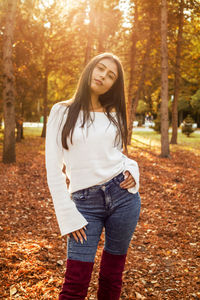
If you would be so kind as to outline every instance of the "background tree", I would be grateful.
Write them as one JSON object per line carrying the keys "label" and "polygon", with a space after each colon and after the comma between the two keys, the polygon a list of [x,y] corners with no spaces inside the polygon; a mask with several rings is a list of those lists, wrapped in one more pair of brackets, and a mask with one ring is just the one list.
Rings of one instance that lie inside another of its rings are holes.
{"label": "background tree", "polygon": [[184,15],[184,0],[180,0],[180,3],[178,9],[178,32],[177,37],[176,54],[175,69],[174,90],[174,94],[172,106],[172,132],[171,143],[173,144],[177,144],[178,121],[178,101],[180,86],[180,65],[181,55],[182,35],[183,31]]}
{"label": "background tree", "polygon": [[14,84],[15,79],[13,69],[12,57],[13,41],[13,37],[14,25],[16,10],[17,0],[9,0],[5,2],[5,7],[4,5],[5,13],[5,21],[3,49],[3,98],[4,128],[3,153],[3,163],[11,163],[16,161],[15,146],[15,91]]}
{"label": "background tree", "polygon": [[136,61],[136,45],[139,38],[138,33],[139,35],[138,29],[139,25],[138,24],[138,9],[137,0],[135,3],[134,10],[133,25],[132,29],[130,45],[131,45],[130,52],[130,72],[129,76],[128,93],[127,91],[128,97],[127,107],[128,125],[128,144],[131,144],[131,140],[133,125],[132,125],[134,120],[133,109],[134,102],[133,95],[133,87],[135,79]]}
{"label": "background tree", "polygon": [[162,0],[161,3],[161,62],[162,72],[161,81],[162,79],[161,88],[161,140],[161,157],[169,157],[170,152],[169,151],[169,144],[168,129],[169,125],[168,118],[168,59],[167,38],[167,0]]}
{"label": "background tree", "polygon": [[197,116],[197,122],[199,122],[200,120],[200,88],[191,98],[191,105]]}

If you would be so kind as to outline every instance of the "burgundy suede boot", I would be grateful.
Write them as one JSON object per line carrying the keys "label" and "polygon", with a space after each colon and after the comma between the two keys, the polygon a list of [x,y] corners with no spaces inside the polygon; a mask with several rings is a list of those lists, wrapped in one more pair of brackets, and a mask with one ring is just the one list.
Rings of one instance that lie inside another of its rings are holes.
{"label": "burgundy suede boot", "polygon": [[120,296],[122,283],[122,274],[124,269],[126,257],[126,253],[125,255],[114,255],[109,253],[104,250],[103,251],[101,262],[99,278],[99,288],[97,293],[98,299],[99,300],[118,300]]}
{"label": "burgundy suede boot", "polygon": [[87,296],[87,292],[91,276],[94,263],[92,262],[84,262],[76,260],[72,260],[68,259],[67,262],[67,268],[66,270],[64,283],[62,289],[62,290],[59,295],[59,300],[70,300],[74,299],[79,300],[83,300]]}

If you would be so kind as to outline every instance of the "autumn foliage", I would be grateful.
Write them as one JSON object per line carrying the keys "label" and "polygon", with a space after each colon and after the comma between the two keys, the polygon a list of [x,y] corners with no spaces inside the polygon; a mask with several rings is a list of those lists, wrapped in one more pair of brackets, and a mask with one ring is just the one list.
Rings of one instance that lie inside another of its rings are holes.
{"label": "autumn foliage", "polygon": [[[129,148],[130,157],[138,161],[141,173],[141,185],[140,192],[142,203],[140,219],[129,249],[124,275],[124,281],[121,299],[131,300],[138,299],[199,299],[200,295],[199,290],[199,229],[198,221],[199,215],[200,181],[199,175],[200,153],[180,150],[171,153],[171,159],[161,159],[155,151],[145,150],[137,146]],[[17,162],[6,166],[0,162],[1,185],[0,194],[1,225],[0,230],[1,237],[0,248],[1,253],[0,272],[1,287],[0,292],[0,299],[57,299],[61,287],[65,269],[66,255],[66,237],[61,238],[55,216],[52,202],[47,185],[44,161],[44,142],[40,137],[35,138],[27,138],[17,145]],[[99,262],[104,240],[103,234],[98,249],[93,274],[87,299],[96,299],[96,294],[98,279]]]}

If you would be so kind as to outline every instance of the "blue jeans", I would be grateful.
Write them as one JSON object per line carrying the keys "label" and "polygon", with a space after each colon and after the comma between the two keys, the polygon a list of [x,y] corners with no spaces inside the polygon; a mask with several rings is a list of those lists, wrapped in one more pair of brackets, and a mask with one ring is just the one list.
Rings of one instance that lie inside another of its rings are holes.
{"label": "blue jeans", "polygon": [[105,241],[104,250],[112,254],[119,255],[126,254],[132,237],[139,218],[141,203],[140,196],[138,192],[135,194],[131,193],[126,189],[121,188],[119,184],[124,180],[124,175],[121,173],[104,184],[94,186],[71,193],[72,198],[81,214],[87,219],[88,223],[86,233],[87,237],[87,241],[83,240],[83,245],[80,241],[77,243],[72,235],[68,238],[67,249],[67,258],[70,259],[88,262],[94,262],[97,248],[103,228],[105,228]]}

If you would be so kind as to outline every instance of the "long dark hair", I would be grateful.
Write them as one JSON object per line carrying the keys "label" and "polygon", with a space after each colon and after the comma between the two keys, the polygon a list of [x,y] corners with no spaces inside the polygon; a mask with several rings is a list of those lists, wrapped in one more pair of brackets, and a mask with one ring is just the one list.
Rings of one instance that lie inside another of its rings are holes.
{"label": "long dark hair", "polygon": [[[99,61],[105,58],[107,58],[115,62],[117,66],[118,72],[118,76],[116,80],[110,89],[105,93],[99,96],[99,101],[102,106],[105,110],[105,113],[111,122],[113,122],[117,128],[117,134],[115,140],[115,144],[118,138],[118,144],[120,141],[120,146],[121,148],[125,147],[125,151],[127,152],[127,133],[128,135],[127,127],[126,106],[125,101],[124,82],[124,78],[123,69],[119,58],[111,53],[104,53],[94,57],[86,66],[83,71],[79,81],[75,95],[73,97],[73,102],[67,107],[68,111],[68,115],[65,123],[62,130],[62,145],[67,151],[69,148],[67,142],[68,135],[72,144],[72,137],[75,126],[80,110],[84,111],[83,112],[83,121],[81,127],[84,127],[85,123],[89,120],[92,122],[94,121],[91,117],[90,111],[89,109],[91,101],[91,90],[90,90],[92,71],[93,73],[94,68]],[[113,107],[116,111],[117,122],[110,113]],[[63,105],[67,105],[63,103]]]}

